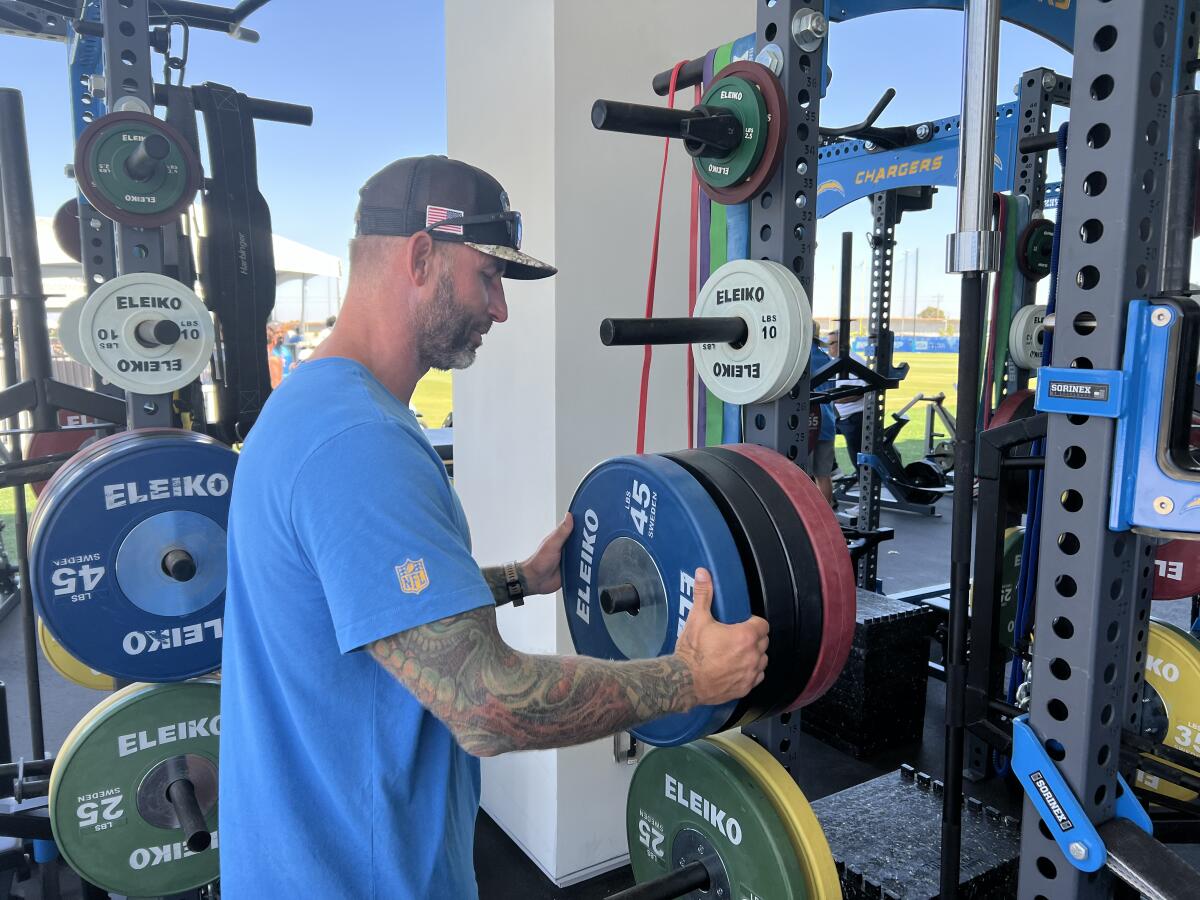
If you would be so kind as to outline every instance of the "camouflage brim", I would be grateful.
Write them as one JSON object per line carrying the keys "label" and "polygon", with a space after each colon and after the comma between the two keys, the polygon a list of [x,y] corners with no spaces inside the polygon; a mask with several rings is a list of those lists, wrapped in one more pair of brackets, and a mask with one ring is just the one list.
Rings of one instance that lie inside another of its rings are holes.
{"label": "camouflage brim", "polygon": [[504,245],[474,243],[469,241],[465,244],[485,254],[504,260],[506,265],[503,277],[521,280],[534,280],[552,276],[558,272],[556,268],[531,256]]}

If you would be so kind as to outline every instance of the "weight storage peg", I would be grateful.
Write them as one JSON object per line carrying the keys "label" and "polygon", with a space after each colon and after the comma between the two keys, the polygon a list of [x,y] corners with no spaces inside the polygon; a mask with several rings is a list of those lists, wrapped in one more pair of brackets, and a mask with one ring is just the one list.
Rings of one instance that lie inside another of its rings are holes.
{"label": "weight storage peg", "polygon": [[725,67],[697,106],[689,111],[597,99],[590,114],[595,129],[680,139],[693,160],[702,188],[715,201],[724,204],[742,203],[759,193],[771,179],[779,162],[787,132],[787,107],[780,82],[768,68],[756,62],[738,61]]}
{"label": "weight storage peg", "polygon": [[76,145],[74,172],[82,193],[95,209],[116,223],[145,228],[157,227],[178,219],[192,203],[201,183],[202,169],[194,148],[172,127],[150,115],[129,111],[112,113],[95,120],[81,134]]}
{"label": "weight storage peg", "polygon": [[86,880],[111,893],[132,896],[167,896],[193,890],[215,881],[219,875],[217,846],[220,691],[217,681],[203,679],[168,685],[132,684],[104,700],[83,717],[67,737],[52,769],[49,788],[49,813],[55,841],[68,864]]}
{"label": "weight storage peg", "polygon": [[1009,353],[1015,365],[1026,370],[1036,369],[1042,365],[1044,352],[1046,305],[1029,305],[1021,308],[1013,315],[1009,335]]}
{"label": "weight storage peg", "polygon": [[609,900],[665,900],[701,891],[700,896],[731,899],[742,897],[787,898],[794,900],[840,900],[841,894],[836,866],[824,834],[804,795],[784,768],[748,736],[731,732],[683,746],[656,751],[645,756],[634,773],[627,801],[626,824],[631,866],[638,885]]}
{"label": "weight storage peg", "polygon": [[771,627],[766,678],[740,701],[665,717],[632,730],[637,739],[656,746],[672,746],[812,703],[829,689],[845,665],[854,631],[856,594],[849,554],[835,517],[813,484],[798,467],[776,452],[749,445],[731,445],[650,456],[619,457],[598,465],[581,483],[569,508],[577,524],[563,551],[562,574],[567,621],[577,653],[609,659],[651,658],[671,654],[690,613],[696,568],[707,567],[714,580],[713,617],[725,623],[744,621],[751,613],[765,618]]}
{"label": "weight storage peg", "polygon": [[30,578],[35,604],[51,635],[72,656],[91,669],[128,681],[178,681],[213,671],[220,665],[226,574],[226,528],[236,453],[206,435],[174,429],[141,429],[112,435],[83,449],[58,470],[43,490],[30,524]]}
{"label": "weight storage peg", "polygon": [[739,405],[776,400],[793,387],[807,367],[812,336],[812,315],[808,297],[797,277],[786,267],[772,261],[734,260],[718,268],[705,282],[691,318],[635,319],[606,319],[601,323],[600,338],[606,346],[692,344],[698,371],[707,388],[722,401]]}
{"label": "weight storage peg", "polygon": [[[125,390],[141,394],[163,394],[179,390],[194,381],[210,363],[215,343],[215,329],[211,315],[197,295],[180,282],[159,274],[139,273],[115,277],[95,289],[77,312],[78,345],[87,363],[105,380]],[[60,331],[72,325],[74,314],[60,322]],[[65,346],[77,339],[73,336],[63,341]]]}

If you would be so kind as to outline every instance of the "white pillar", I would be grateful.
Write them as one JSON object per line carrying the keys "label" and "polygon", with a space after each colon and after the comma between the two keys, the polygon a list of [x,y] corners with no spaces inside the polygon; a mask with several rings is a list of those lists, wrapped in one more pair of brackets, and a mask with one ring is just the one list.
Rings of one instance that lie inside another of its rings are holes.
{"label": "white pillar", "polygon": [[[568,0],[507,0],[503,3],[446,0],[448,153],[494,173],[524,216],[526,250],[559,266],[560,275],[541,282],[506,281],[510,320],[488,334],[476,365],[454,378],[456,484],[471,522],[477,558],[485,565],[528,554],[563,514],[581,477],[600,460],[634,451],[641,349],[601,347],[597,327],[604,316],[642,316],[662,152],[662,140],[598,132],[590,124],[590,107],[597,97],[663,104],[649,86],[655,72],[754,30],[753,4],[690,0],[580,2]],[[555,882],[566,885],[623,863],[627,854],[624,814],[630,767],[614,762],[611,739],[564,750],[516,754],[484,761],[483,807]],[[678,144],[671,151],[660,255],[657,315],[686,315],[689,159]],[[684,352],[674,348],[656,350],[651,380],[647,450],[679,449],[687,442]],[[499,615],[502,632],[511,645],[528,652],[570,654],[572,646],[559,598],[540,598]],[[692,88],[678,102],[691,107]]]}

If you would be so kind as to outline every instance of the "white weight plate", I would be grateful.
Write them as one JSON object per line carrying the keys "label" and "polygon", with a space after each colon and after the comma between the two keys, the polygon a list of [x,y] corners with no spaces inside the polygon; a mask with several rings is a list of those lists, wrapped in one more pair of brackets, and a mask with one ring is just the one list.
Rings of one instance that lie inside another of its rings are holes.
{"label": "white weight plate", "polygon": [[813,331],[811,305],[808,297],[797,277],[785,265],[769,260],[769,265],[775,269],[781,280],[793,297],[793,301],[800,310],[801,326],[798,330],[799,340],[796,350],[794,366],[787,379],[780,394],[790,390],[806,371],[809,365]]}
{"label": "white weight plate", "polygon": [[747,324],[748,338],[739,348],[727,343],[699,343],[693,345],[697,369],[709,390],[724,402],[741,405],[775,400],[791,387],[788,379],[793,371],[800,346],[803,317],[795,296],[773,267],[762,261],[734,260],[720,267],[706,282],[695,308],[695,317],[741,317]]}
{"label": "white weight plate", "polygon": [[[150,394],[168,393],[182,388],[197,378],[209,364],[215,341],[215,331],[211,316],[197,295],[178,281],[158,274],[141,273],[119,276],[99,286],[87,299],[80,313],[79,337],[86,360],[105,380],[131,393]],[[139,328],[153,327],[162,322],[174,323],[180,335],[174,342],[147,346],[137,338]]]}
{"label": "white weight plate", "polygon": [[1012,320],[1009,337],[1009,353],[1014,363],[1020,368],[1029,370],[1041,367],[1043,358],[1044,322],[1048,307],[1041,305],[1028,305],[1018,310]]}
{"label": "white weight plate", "polygon": [[58,322],[58,339],[66,353],[74,360],[85,365],[90,365],[83,352],[79,328],[79,322],[83,307],[86,302],[87,297],[80,297],[68,304],[60,314]]}

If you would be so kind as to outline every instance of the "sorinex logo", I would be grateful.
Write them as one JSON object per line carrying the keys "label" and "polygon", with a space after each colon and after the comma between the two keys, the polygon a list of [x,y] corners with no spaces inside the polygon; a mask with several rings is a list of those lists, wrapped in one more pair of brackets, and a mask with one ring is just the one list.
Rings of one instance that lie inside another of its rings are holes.
{"label": "sorinex logo", "polygon": [[1068,832],[1074,828],[1073,823],[1067,815],[1040,771],[1035,771],[1029,777],[1040,795],[1046,803],[1049,810],[1055,821],[1063,832]]}
{"label": "sorinex logo", "polygon": [[1048,388],[1049,396],[1053,397],[1106,402],[1109,398],[1109,385],[1051,381]]}

